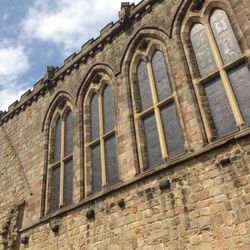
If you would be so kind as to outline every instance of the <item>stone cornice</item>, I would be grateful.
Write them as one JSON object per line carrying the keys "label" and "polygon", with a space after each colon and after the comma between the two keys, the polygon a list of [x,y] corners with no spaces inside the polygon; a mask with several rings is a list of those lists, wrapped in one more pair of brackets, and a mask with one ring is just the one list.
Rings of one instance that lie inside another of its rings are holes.
{"label": "stone cornice", "polygon": [[8,111],[0,112],[0,126],[5,123],[10,119],[17,115],[35,102],[41,97],[45,95],[48,91],[50,89],[56,86],[59,81],[63,81],[65,76],[71,74],[73,70],[78,70],[80,65],[86,64],[89,58],[93,58],[98,52],[102,51],[106,44],[110,44],[117,35],[121,32],[126,30],[133,25],[133,23],[139,20],[145,13],[150,13],[154,4],[159,3],[165,0],[144,0],[135,6],[134,4],[126,5],[122,4],[122,8],[119,14],[119,20],[114,23],[112,22],[106,25],[100,32],[100,36],[95,39],[92,38],[84,44],[83,44],[79,53],[74,53],[64,60],[64,66],[55,68],[54,76],[49,78],[47,72],[42,79],[41,79],[34,85],[33,90],[28,90],[21,96],[20,101],[16,101],[8,107]]}

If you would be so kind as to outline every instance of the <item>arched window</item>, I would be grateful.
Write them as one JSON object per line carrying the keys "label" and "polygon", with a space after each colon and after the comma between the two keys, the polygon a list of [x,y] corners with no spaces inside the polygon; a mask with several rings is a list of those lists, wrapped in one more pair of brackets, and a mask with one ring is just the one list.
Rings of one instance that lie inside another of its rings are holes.
{"label": "arched window", "polygon": [[119,181],[118,167],[117,156],[116,141],[115,130],[114,109],[113,104],[112,91],[111,87],[107,84],[105,84],[105,87],[98,91],[93,93],[90,102],[90,141],[88,145],[91,153],[91,161],[92,183],[92,192],[97,192],[101,191],[103,187],[113,185]]}
{"label": "arched window", "polygon": [[[203,107],[206,113],[210,115],[213,124],[216,130],[214,136],[219,138],[230,134],[250,124],[250,104],[249,100],[250,92],[250,73],[247,65],[245,61],[246,55],[243,54],[232,28],[227,14],[221,9],[214,9],[211,14],[209,19],[201,18],[201,22],[193,24],[190,31],[190,38],[200,75],[199,79],[194,79],[194,84],[203,89],[208,105],[209,110]],[[211,129],[209,118],[203,117],[205,121]],[[204,98],[199,95],[198,98]]]}
{"label": "arched window", "polygon": [[184,142],[176,105],[176,94],[172,87],[170,80],[163,53],[159,50],[155,50],[152,56],[143,56],[141,60],[139,60],[137,68],[137,92],[139,96],[139,107],[135,115],[138,120],[140,129],[139,133],[142,133],[143,149],[144,153],[147,159],[146,166],[152,167],[161,163],[165,160],[176,156],[184,152]]}
{"label": "arched window", "polygon": [[57,113],[57,118],[53,128],[51,128],[52,133],[51,134],[52,139],[51,154],[51,163],[49,167],[51,171],[51,211],[55,210],[64,205],[72,204],[73,188],[73,115],[70,110],[66,111],[65,109],[65,113],[61,112]]}

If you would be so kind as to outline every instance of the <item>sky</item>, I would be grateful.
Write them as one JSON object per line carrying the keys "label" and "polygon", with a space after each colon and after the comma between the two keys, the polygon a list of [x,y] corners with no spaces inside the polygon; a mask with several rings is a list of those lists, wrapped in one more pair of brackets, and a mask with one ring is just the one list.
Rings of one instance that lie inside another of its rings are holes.
{"label": "sky", "polygon": [[[0,99],[0,110],[7,110],[8,106],[16,100],[20,99],[21,94],[32,87],[45,73],[48,65],[61,66],[66,58],[74,52],[80,51],[81,45],[91,38],[99,37],[99,31],[111,21],[117,21],[121,2],[120,0],[0,0]],[[132,0],[136,5],[141,0]]]}

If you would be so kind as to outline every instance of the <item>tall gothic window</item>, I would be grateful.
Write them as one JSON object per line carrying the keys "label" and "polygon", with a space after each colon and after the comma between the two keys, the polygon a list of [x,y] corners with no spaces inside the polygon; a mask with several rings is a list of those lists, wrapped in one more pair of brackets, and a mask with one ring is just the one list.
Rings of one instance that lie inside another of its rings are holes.
{"label": "tall gothic window", "polygon": [[100,91],[94,92],[91,99],[90,104],[90,120],[91,124],[90,129],[90,143],[88,144],[91,154],[91,161],[92,183],[92,192],[99,192],[103,187],[113,185],[119,181],[117,155],[116,142],[115,129],[114,110],[113,106],[112,89],[107,83],[104,88]]}
{"label": "tall gothic window", "polygon": [[[194,23],[191,29],[190,34],[191,42],[199,70],[200,74],[200,78],[193,81],[195,85],[203,88],[208,104],[209,109],[208,113],[211,114],[211,118],[216,129],[215,136],[219,137],[223,137],[230,134],[247,125],[250,125],[250,104],[249,100],[250,92],[250,74],[249,69],[245,61],[246,55],[242,52],[227,15],[222,9],[214,9],[208,21],[202,18],[200,23]],[[206,117],[206,124],[210,123]]]}
{"label": "tall gothic window", "polygon": [[176,105],[176,95],[172,88],[163,53],[159,50],[155,50],[151,57],[148,56],[141,59],[138,64],[137,71],[137,90],[139,97],[139,107],[136,112],[135,116],[140,124],[140,133],[142,134],[143,148],[144,153],[147,159],[146,166],[151,167],[157,165],[170,158],[178,155],[184,152],[184,142]]}
{"label": "tall gothic window", "polygon": [[55,210],[64,205],[72,204],[73,186],[73,116],[71,111],[67,111],[66,114],[58,115],[54,128],[52,128],[53,142],[52,151],[52,160],[50,165],[51,175],[51,210]]}

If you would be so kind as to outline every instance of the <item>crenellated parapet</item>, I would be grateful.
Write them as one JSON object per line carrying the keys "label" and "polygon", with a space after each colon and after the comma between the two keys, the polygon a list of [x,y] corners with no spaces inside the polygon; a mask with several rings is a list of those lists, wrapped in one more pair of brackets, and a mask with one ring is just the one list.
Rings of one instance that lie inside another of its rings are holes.
{"label": "crenellated parapet", "polygon": [[56,86],[59,81],[63,81],[66,75],[71,75],[73,70],[78,70],[80,66],[86,64],[90,58],[94,58],[97,54],[103,50],[106,45],[112,43],[113,39],[119,34],[123,31],[127,30],[133,23],[138,21],[144,15],[150,12],[154,4],[164,1],[162,0],[147,0],[143,1],[136,5],[134,3],[130,4],[127,2],[121,2],[121,9],[119,12],[119,19],[114,23],[112,22],[105,26],[100,32],[100,36],[96,38],[92,38],[84,44],[82,45],[81,49],[78,53],[74,52],[74,53],[64,60],[64,64],[60,67],[53,67],[53,70],[49,66],[43,78],[42,78],[34,85],[33,89],[25,92],[21,97],[19,101],[16,101],[9,106],[7,112],[0,112],[0,126],[7,121],[17,115],[38,100],[39,98],[44,96],[48,91],[50,89]]}

